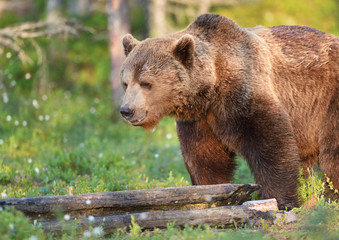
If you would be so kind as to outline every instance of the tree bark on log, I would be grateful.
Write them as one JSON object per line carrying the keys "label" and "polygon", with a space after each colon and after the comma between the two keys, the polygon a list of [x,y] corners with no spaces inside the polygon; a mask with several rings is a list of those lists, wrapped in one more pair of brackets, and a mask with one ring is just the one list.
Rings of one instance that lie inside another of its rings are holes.
{"label": "tree bark on log", "polygon": [[102,217],[115,214],[129,213],[149,211],[184,210],[201,209],[229,205],[238,205],[250,199],[252,192],[259,190],[260,186],[255,184],[222,184],[218,185],[191,186],[175,188],[166,188],[124,191],[98,193],[68,196],[56,196],[34,197],[11,199],[0,199],[0,206],[4,207],[8,206],[12,206],[21,211],[32,220],[45,221],[52,221],[57,219],[56,213],[68,214],[73,218],[83,218],[91,215],[96,217],[100,216]]}
{"label": "tree bark on log", "polygon": [[[175,227],[194,226],[205,224],[212,226],[234,227],[245,226],[251,227],[263,224],[288,223],[296,220],[296,216],[293,212],[276,211],[277,203],[275,199],[245,202],[251,198],[251,193],[261,188],[257,184],[221,184],[219,185],[210,185],[179,187],[112,192],[65,196],[53,196],[10,199],[0,199],[0,207],[7,207],[12,206],[21,211],[33,222],[37,222],[46,232],[62,233],[64,228],[74,224],[78,230],[84,230],[93,227],[101,226],[105,234],[113,233],[116,229],[125,227],[129,228],[132,224],[132,218],[143,229],[165,228],[170,223],[174,223]],[[58,215],[60,219],[64,215],[64,221],[58,221]]]}
{"label": "tree bark on log", "polygon": [[[213,227],[219,226],[226,227],[257,227],[266,224],[270,225],[278,223],[279,224],[286,224],[297,220],[296,214],[292,212],[276,211],[261,212],[243,205],[239,205],[235,206],[227,206],[197,210],[175,211],[158,211],[126,214],[120,215],[113,215],[102,217],[97,217],[92,220],[83,219],[77,223],[77,230],[83,230],[87,229],[91,226],[94,227],[101,226],[105,234],[109,234],[120,228],[126,227],[127,229],[132,226],[132,215],[134,218],[134,222],[138,224],[143,230],[152,230],[156,228],[162,229],[167,227],[168,224],[173,223],[175,227],[195,226],[207,224]],[[47,232],[63,233],[63,224],[71,224],[66,222],[62,223],[55,221],[50,222],[40,222],[42,229]]]}
{"label": "tree bark on log", "polygon": [[[198,210],[174,211],[160,211],[148,212],[134,213],[119,215],[113,215],[96,217],[91,221],[87,219],[83,219],[77,223],[77,228],[80,230],[84,230],[89,228],[89,226],[95,227],[100,225],[103,229],[105,234],[109,234],[120,228],[129,227],[132,225],[132,215],[134,218],[136,223],[144,230],[151,230],[157,228],[166,228],[168,224],[173,223],[175,227],[196,226],[206,224],[211,226],[236,227],[245,226],[252,227],[261,225],[264,219],[268,223],[273,223],[274,215],[271,213],[266,213],[251,209],[244,206],[228,206],[205,209]],[[49,222],[40,222],[42,229],[47,232],[62,233],[63,224],[72,224],[67,222],[62,223],[55,221]]]}

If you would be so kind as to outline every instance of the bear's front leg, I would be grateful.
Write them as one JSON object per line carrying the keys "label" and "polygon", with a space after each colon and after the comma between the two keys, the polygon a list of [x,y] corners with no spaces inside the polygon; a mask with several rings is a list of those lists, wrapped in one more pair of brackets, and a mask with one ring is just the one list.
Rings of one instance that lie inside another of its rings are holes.
{"label": "bear's front leg", "polygon": [[234,153],[227,150],[221,143],[212,131],[205,119],[197,121],[191,122],[177,121],[177,131],[180,142],[181,149],[186,167],[191,177],[192,183],[194,185],[203,185],[229,183],[233,177],[233,173],[236,165],[234,159]]}
{"label": "bear's front leg", "polygon": [[280,209],[290,208],[298,206],[298,202],[297,193],[300,158],[296,142],[294,138],[293,131],[288,114],[278,105],[274,105],[268,101],[264,102],[256,101],[248,115],[237,120],[237,128],[239,139],[238,151],[247,161],[253,173],[257,183],[262,185],[262,198],[276,198]]}

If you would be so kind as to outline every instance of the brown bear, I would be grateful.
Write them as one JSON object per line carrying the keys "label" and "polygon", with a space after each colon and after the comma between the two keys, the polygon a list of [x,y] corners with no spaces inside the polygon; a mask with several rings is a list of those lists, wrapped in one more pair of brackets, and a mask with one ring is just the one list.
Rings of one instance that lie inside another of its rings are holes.
{"label": "brown bear", "polygon": [[313,168],[318,162],[323,173],[332,180],[335,188],[339,190],[339,106],[338,102],[339,62],[339,37],[306,27],[287,26],[242,28],[228,18],[214,14],[206,14],[200,16],[184,30],[163,37],[146,39],[140,42],[128,34],[123,39],[126,58],[121,71],[121,82],[125,92],[120,112],[129,123],[149,129],[154,128],[165,115],[173,116],[176,120],[178,135],[184,160],[193,184],[198,185],[226,183],[231,181],[235,166],[234,157],[239,154],[246,159],[254,175],[256,182],[262,185],[262,198],[276,198],[280,209],[298,206],[297,192],[299,166]]}

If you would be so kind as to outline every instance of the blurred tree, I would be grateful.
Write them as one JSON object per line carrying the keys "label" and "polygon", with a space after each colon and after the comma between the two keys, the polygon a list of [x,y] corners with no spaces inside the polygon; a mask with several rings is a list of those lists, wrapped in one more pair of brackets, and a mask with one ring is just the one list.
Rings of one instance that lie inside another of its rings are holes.
{"label": "blurred tree", "polygon": [[240,6],[251,3],[251,4],[259,2],[261,0],[198,0],[200,1],[192,0],[149,0],[149,22],[150,36],[155,37],[160,36],[186,26],[195,18],[204,13],[210,12],[212,8],[226,7],[228,8],[238,6]]}
{"label": "blurred tree", "polygon": [[164,35],[167,31],[168,28],[166,22],[166,4],[167,0],[151,0],[151,2],[149,6],[150,10],[149,9],[150,17],[149,15],[150,35],[153,36],[159,36]]}
{"label": "blurred tree", "polygon": [[12,11],[17,13],[20,14],[27,14],[27,12],[31,11],[31,10],[33,6],[33,0],[24,0],[26,1],[18,0],[14,0],[8,1],[10,0],[5,1],[4,0],[0,1],[0,13],[8,11]]}
{"label": "blurred tree", "polygon": [[60,0],[48,0],[46,6],[47,17],[47,21],[54,22],[52,21],[57,21],[62,15],[61,8],[62,10],[62,1]]}
{"label": "blurred tree", "polygon": [[68,11],[71,15],[82,16],[87,16],[90,12],[91,7],[93,2],[93,0],[73,0],[67,2],[68,6]]}
{"label": "blurred tree", "polygon": [[120,70],[122,63],[125,59],[124,52],[121,40],[124,35],[130,31],[129,10],[128,1],[124,0],[107,0],[108,27],[109,33],[109,43],[111,62],[110,79],[112,88],[113,100],[114,108],[118,106],[122,100],[123,94],[123,90],[120,84]]}

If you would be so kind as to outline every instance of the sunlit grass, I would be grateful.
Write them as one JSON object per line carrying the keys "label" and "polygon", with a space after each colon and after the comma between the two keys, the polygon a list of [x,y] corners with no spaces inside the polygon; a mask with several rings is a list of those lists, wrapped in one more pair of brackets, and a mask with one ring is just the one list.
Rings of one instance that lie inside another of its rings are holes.
{"label": "sunlit grass", "polygon": [[[0,105],[0,198],[9,198],[30,196],[67,195],[70,187],[74,187],[73,194],[99,192],[190,185],[190,179],[183,162],[176,133],[174,119],[165,118],[156,129],[148,131],[130,126],[122,120],[112,121],[112,109],[108,93],[106,98],[93,97],[66,91],[57,91],[41,96],[27,96],[15,94],[9,94],[7,103]],[[321,194],[322,183],[317,175],[313,175],[309,180],[300,179],[301,185],[299,192],[302,204],[307,202],[314,193],[319,197],[314,210],[300,208],[299,213],[303,220],[301,224],[295,224],[292,230],[281,227],[267,227],[262,229],[222,230],[207,227],[178,229],[169,226],[166,231],[143,232],[135,224],[130,231],[120,230],[108,238],[113,239],[187,239],[232,239],[251,238],[255,239],[272,238],[276,236],[298,239],[300,236],[315,239],[325,228],[330,231],[328,236],[336,236],[338,215],[328,214],[330,212],[338,213],[338,205],[327,201]],[[67,216],[62,216],[60,221],[65,221],[64,239],[79,239],[79,233],[82,238],[97,239],[102,233],[100,228],[92,228],[80,233],[67,224]],[[52,237],[41,232],[37,226],[29,228],[24,217],[12,210],[3,210],[0,217],[7,216],[14,223],[23,221],[27,232],[26,237],[37,236],[41,239]],[[233,183],[254,183],[253,178],[245,161],[237,158],[238,166]],[[1,231],[4,235],[11,234],[12,226],[9,222]],[[316,229],[310,232],[309,228]]]}
{"label": "sunlit grass", "polygon": [[[170,172],[173,172],[170,178],[176,179],[178,185],[187,185],[189,178],[184,167],[176,135],[174,120],[166,119],[153,131],[147,132],[140,128],[132,127],[122,121],[112,123],[110,99],[89,98],[74,96],[70,93],[55,92],[41,99],[37,97],[29,99],[14,96],[10,96],[8,104],[1,105],[0,114],[1,129],[0,154],[0,193],[6,193],[8,197],[15,197],[66,194],[68,186],[75,186],[75,193],[85,193],[98,191],[108,191],[130,189],[147,188],[166,185],[162,181],[168,181]],[[86,182],[81,187],[77,182]],[[19,105],[11,105],[14,101]]]}

